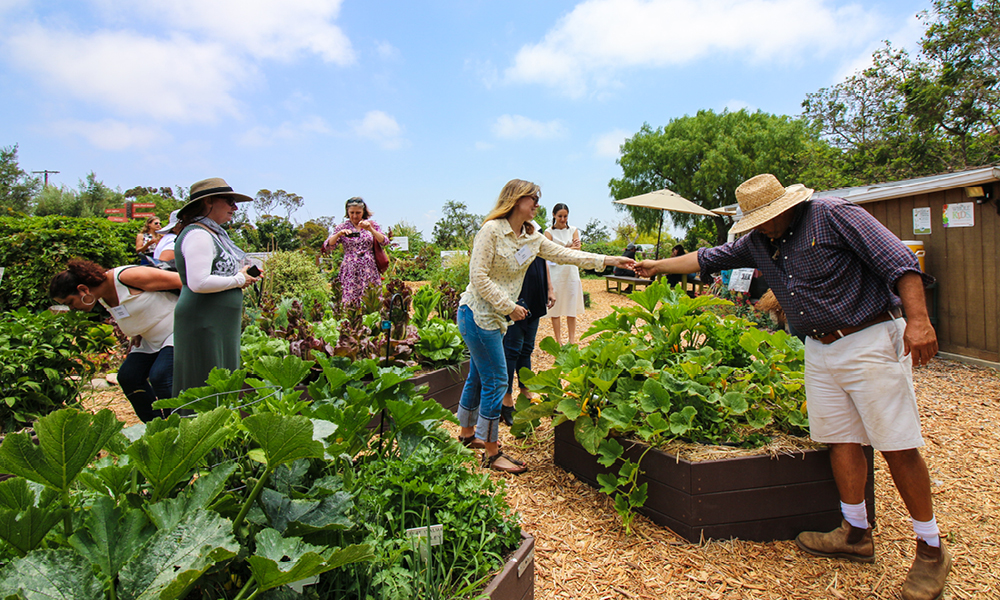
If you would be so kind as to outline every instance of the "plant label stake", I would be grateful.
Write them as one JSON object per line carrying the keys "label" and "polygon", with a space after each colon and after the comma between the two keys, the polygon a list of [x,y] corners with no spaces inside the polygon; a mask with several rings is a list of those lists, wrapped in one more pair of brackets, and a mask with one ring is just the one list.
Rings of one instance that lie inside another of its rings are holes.
{"label": "plant label stake", "polygon": [[[407,529],[405,533],[411,544],[419,549],[422,560],[426,562],[428,558],[428,546],[437,546],[443,544],[443,525],[439,524],[435,524],[424,527],[418,527]],[[429,538],[429,544],[426,542]]]}

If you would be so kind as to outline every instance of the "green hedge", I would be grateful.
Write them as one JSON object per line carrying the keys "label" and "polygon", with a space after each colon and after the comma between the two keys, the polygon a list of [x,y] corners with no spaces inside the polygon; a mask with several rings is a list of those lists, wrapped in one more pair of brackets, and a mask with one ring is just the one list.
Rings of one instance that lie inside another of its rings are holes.
{"label": "green hedge", "polygon": [[64,269],[67,262],[76,257],[88,259],[109,268],[138,262],[134,247],[135,238],[143,224],[143,220],[134,220],[128,223],[113,223],[104,219],[48,216],[44,217],[0,217],[0,267],[6,268],[0,284],[0,311],[26,307],[34,310],[49,307],[48,284],[52,276]]}

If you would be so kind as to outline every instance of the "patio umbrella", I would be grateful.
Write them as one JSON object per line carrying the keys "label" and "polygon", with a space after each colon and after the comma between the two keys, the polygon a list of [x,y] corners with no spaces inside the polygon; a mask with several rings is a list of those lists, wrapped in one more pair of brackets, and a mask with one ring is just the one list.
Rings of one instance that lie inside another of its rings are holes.
{"label": "patio umbrella", "polygon": [[662,230],[663,211],[681,212],[703,216],[717,216],[716,214],[698,205],[667,189],[657,191],[614,201],[615,203],[633,206],[657,209],[661,211],[657,243],[656,257],[658,260],[658,254],[660,238],[660,230]]}

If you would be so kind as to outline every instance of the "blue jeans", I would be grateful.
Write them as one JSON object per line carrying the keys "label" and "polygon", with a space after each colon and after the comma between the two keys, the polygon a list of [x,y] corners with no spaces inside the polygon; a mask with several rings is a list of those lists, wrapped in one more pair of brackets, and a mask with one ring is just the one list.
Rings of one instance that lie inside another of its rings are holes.
{"label": "blue jeans", "polygon": [[163,416],[161,410],[154,410],[151,405],[159,399],[172,397],[173,367],[173,346],[166,346],[156,353],[130,352],[118,371],[118,382],[141,422],[148,422],[157,417]]}
{"label": "blue jeans", "polygon": [[[540,318],[531,318],[513,324],[509,327],[503,339],[503,344],[506,362],[507,374],[507,393],[512,393],[513,376],[523,368],[531,369],[531,356],[533,352]],[[519,387],[525,387],[519,380]]]}
{"label": "blue jeans", "polygon": [[475,323],[473,313],[468,306],[462,305],[458,311],[458,322],[459,330],[469,350],[470,356],[470,370],[464,386],[457,414],[462,427],[476,427],[475,434],[477,438],[486,442],[498,442],[498,437],[500,411],[505,390],[504,385],[507,374],[503,345],[503,337],[500,330],[484,330]]}

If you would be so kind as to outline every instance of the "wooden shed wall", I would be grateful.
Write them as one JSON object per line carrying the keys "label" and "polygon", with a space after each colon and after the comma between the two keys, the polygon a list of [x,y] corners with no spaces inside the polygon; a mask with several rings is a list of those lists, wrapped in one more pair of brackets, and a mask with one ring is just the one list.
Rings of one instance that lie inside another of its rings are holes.
{"label": "wooden shed wall", "polygon": [[[862,204],[875,217],[902,240],[916,240],[924,243],[926,271],[937,279],[937,332],[940,351],[1000,363],[1000,307],[997,296],[1000,291],[1000,217],[997,213],[997,204],[1000,200],[1000,185],[993,183],[992,199],[987,203],[974,205],[974,227],[944,228],[942,223],[943,205],[953,203],[970,202],[962,188]],[[930,206],[932,234],[915,236],[913,232],[912,209]]]}

